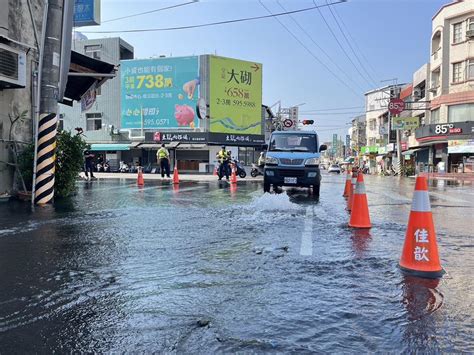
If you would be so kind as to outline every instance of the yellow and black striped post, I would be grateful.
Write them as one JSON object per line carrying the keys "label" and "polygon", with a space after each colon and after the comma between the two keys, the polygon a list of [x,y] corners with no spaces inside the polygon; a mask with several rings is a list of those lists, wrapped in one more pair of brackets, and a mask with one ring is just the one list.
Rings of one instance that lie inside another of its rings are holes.
{"label": "yellow and black striped post", "polygon": [[34,198],[35,204],[41,205],[52,202],[54,195],[56,148],[57,116],[54,112],[47,114],[41,114],[40,117],[38,129],[38,143],[37,148],[36,171],[35,195]]}

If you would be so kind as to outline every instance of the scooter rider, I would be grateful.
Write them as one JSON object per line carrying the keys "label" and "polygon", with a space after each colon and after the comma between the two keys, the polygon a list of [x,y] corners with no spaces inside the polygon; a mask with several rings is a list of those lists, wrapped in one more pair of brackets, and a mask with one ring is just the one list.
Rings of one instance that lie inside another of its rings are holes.
{"label": "scooter rider", "polygon": [[216,157],[220,165],[219,166],[219,179],[220,181],[225,174],[227,180],[229,180],[229,166],[228,168],[229,162],[229,155],[227,151],[225,146],[222,146],[220,151],[216,154]]}
{"label": "scooter rider", "polygon": [[261,152],[257,162],[258,167],[263,169],[265,165],[265,153],[263,152]]}

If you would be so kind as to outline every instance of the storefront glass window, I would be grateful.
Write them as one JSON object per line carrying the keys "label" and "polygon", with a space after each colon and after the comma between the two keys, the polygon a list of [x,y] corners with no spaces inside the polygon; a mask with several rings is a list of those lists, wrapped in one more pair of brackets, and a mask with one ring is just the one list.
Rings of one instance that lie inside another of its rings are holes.
{"label": "storefront glass window", "polygon": [[463,104],[461,105],[453,105],[448,107],[448,122],[462,122],[469,121],[473,116],[474,118],[474,104]]}

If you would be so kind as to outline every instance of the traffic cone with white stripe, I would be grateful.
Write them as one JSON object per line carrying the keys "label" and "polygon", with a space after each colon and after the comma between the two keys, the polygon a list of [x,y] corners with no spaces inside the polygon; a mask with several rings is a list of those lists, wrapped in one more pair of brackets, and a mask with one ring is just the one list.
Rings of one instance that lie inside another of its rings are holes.
{"label": "traffic cone with white stripe", "polygon": [[402,271],[416,276],[428,278],[440,278],[444,273],[440,263],[435,231],[429,198],[427,178],[418,176],[416,180],[415,189],[402,253],[399,265]]}
{"label": "traffic cone with white stripe", "polygon": [[363,179],[363,175],[362,173],[358,175],[356,185],[354,192],[352,196],[352,208],[350,217],[349,226],[355,228],[371,228],[371,224],[370,219],[367,199],[364,181]]}
{"label": "traffic cone with white stripe", "polygon": [[352,174],[351,181],[351,185],[348,196],[347,200],[347,204],[346,209],[349,211],[351,211],[353,203],[353,197],[357,180],[358,173],[357,170],[354,169]]}
{"label": "traffic cone with white stripe", "polygon": [[343,197],[348,197],[350,192],[351,186],[351,173],[349,169],[348,170],[346,176],[345,186],[343,194]]}

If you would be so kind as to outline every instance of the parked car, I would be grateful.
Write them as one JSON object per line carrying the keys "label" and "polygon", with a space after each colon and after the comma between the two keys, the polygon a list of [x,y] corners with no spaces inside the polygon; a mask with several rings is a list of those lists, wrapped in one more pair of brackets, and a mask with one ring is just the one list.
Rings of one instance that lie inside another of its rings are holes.
{"label": "parked car", "polygon": [[331,164],[333,165],[330,165],[328,169],[328,173],[335,173],[339,174],[341,173],[341,169],[340,169],[339,165],[335,164]]}

